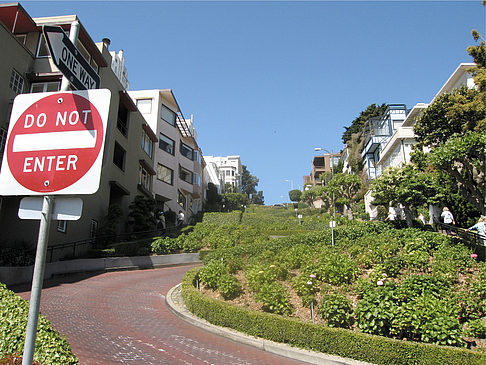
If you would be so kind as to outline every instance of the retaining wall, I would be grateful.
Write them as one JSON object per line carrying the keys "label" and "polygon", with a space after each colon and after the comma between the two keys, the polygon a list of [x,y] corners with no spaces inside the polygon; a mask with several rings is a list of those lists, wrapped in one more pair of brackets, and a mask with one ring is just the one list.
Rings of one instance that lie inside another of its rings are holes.
{"label": "retaining wall", "polygon": [[[46,264],[44,279],[47,279],[57,274],[65,274],[81,272],[104,271],[130,269],[144,269],[183,264],[199,263],[199,253],[187,253],[183,254],[179,254],[148,256],[119,257],[84,259],[79,259],[53,262]],[[33,271],[33,265],[22,267],[0,267],[0,282],[10,285],[28,283],[32,281]]]}

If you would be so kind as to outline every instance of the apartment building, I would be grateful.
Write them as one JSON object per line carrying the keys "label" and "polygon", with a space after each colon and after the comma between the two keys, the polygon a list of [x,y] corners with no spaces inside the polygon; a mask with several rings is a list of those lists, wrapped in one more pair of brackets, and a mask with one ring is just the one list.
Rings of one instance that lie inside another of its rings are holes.
{"label": "apartment building", "polygon": [[222,193],[227,192],[226,186],[231,186],[234,192],[241,192],[242,180],[242,166],[239,154],[225,157],[217,156],[205,156],[205,160],[207,164],[206,170],[206,176],[211,178],[216,170],[211,171],[213,165],[216,166],[219,176],[217,180],[214,176],[213,180],[209,181],[216,185],[220,183]]}
{"label": "apartment building", "polygon": [[[429,104],[425,103],[418,103],[410,110],[406,111],[406,118],[401,122],[402,116],[400,112],[398,123],[393,124],[392,134],[388,136],[379,136],[384,143],[379,144],[375,141],[367,144],[368,152],[363,151],[363,155],[366,155],[367,161],[366,169],[370,178],[374,178],[379,176],[383,170],[389,167],[398,167],[410,163],[410,156],[413,146],[416,142],[416,137],[414,131],[414,125],[423,112],[431,104],[441,95],[452,91],[463,86],[470,88],[476,87],[472,73],[467,71],[476,65],[473,63],[460,63]],[[365,196],[365,207],[371,218],[375,218],[377,213],[372,204],[373,199],[371,190]],[[370,154],[371,148],[374,144],[376,146],[375,153]],[[368,138],[371,142],[374,136]],[[400,207],[395,208],[400,213]],[[379,121],[385,118],[377,118]],[[372,124],[373,120],[368,123]]]}
{"label": "apartment building", "polygon": [[201,211],[203,206],[205,188],[203,177],[205,162],[200,148],[197,143],[197,135],[194,126],[194,118],[185,119],[172,90],[150,90],[130,91],[129,94],[151,128],[156,132],[158,144],[155,149],[154,159],[155,163],[154,168],[156,172],[153,189],[157,203],[158,211],[183,211],[186,221],[193,215]]}
{"label": "apartment building", "polygon": [[364,147],[361,155],[364,163],[364,171],[370,180],[374,179],[380,175],[382,171],[382,167],[378,165],[380,154],[391,138],[395,131],[401,127],[406,117],[407,111],[405,104],[389,104],[385,112],[382,116],[371,118],[365,123],[364,130]]}
{"label": "apartment building", "polygon": [[[5,148],[5,135],[7,130],[14,97],[21,93],[59,91],[62,76],[50,57],[42,31],[42,25],[52,25],[61,26],[68,34],[74,20],[79,22],[79,34],[76,46],[85,58],[98,73],[101,80],[100,88],[111,90],[111,97],[99,190],[95,194],[78,196],[83,199],[83,212],[79,221],[54,221],[50,230],[49,245],[87,239],[93,236],[99,228],[105,224],[105,218],[111,205],[118,205],[123,212],[120,223],[116,228],[118,232],[130,231],[129,206],[137,194],[153,198],[152,185],[152,178],[155,174],[153,152],[143,141],[156,142],[157,138],[111,68],[112,58],[108,49],[108,42],[95,43],[76,15],[36,18],[31,18],[19,3],[0,5],[0,41],[3,47],[0,71],[0,155]],[[21,242],[28,249],[36,246],[39,222],[32,220],[20,220],[17,215],[21,196],[5,196],[1,198],[0,213],[0,225],[2,229],[0,245],[14,245],[18,247]],[[54,259],[64,256],[63,251],[55,251]],[[77,253],[82,253],[83,246]]]}
{"label": "apartment building", "polygon": [[321,175],[328,173],[332,173],[338,164],[341,156],[340,152],[331,154],[326,152],[325,154],[314,157],[312,161],[311,171],[310,175],[305,175],[303,178],[303,187],[311,185],[314,186],[318,185],[322,185],[323,181],[321,181]]}

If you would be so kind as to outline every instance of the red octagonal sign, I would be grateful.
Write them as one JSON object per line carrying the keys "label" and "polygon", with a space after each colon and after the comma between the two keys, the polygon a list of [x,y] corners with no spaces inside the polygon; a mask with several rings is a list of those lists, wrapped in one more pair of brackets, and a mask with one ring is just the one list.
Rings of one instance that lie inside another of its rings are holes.
{"label": "red octagonal sign", "polygon": [[14,102],[0,178],[0,193],[4,195],[88,194],[93,193],[98,189],[110,97],[109,90],[82,91],[19,95]]}

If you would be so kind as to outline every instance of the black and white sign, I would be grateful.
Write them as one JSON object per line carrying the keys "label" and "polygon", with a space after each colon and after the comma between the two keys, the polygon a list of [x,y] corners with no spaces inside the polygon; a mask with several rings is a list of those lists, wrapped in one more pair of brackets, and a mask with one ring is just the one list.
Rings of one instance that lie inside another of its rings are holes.
{"label": "black and white sign", "polygon": [[79,90],[98,89],[100,85],[100,77],[74,45],[61,27],[43,25],[43,31],[52,59],[54,63],[68,80]]}

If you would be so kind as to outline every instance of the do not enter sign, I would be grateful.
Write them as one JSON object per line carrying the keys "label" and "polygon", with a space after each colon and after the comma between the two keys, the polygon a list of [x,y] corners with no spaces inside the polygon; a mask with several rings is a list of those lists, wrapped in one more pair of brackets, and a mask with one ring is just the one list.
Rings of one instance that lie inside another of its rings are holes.
{"label": "do not enter sign", "polygon": [[0,176],[0,194],[8,195],[86,194],[90,194],[98,191],[110,96],[110,90],[97,90],[18,95],[14,103]]}

